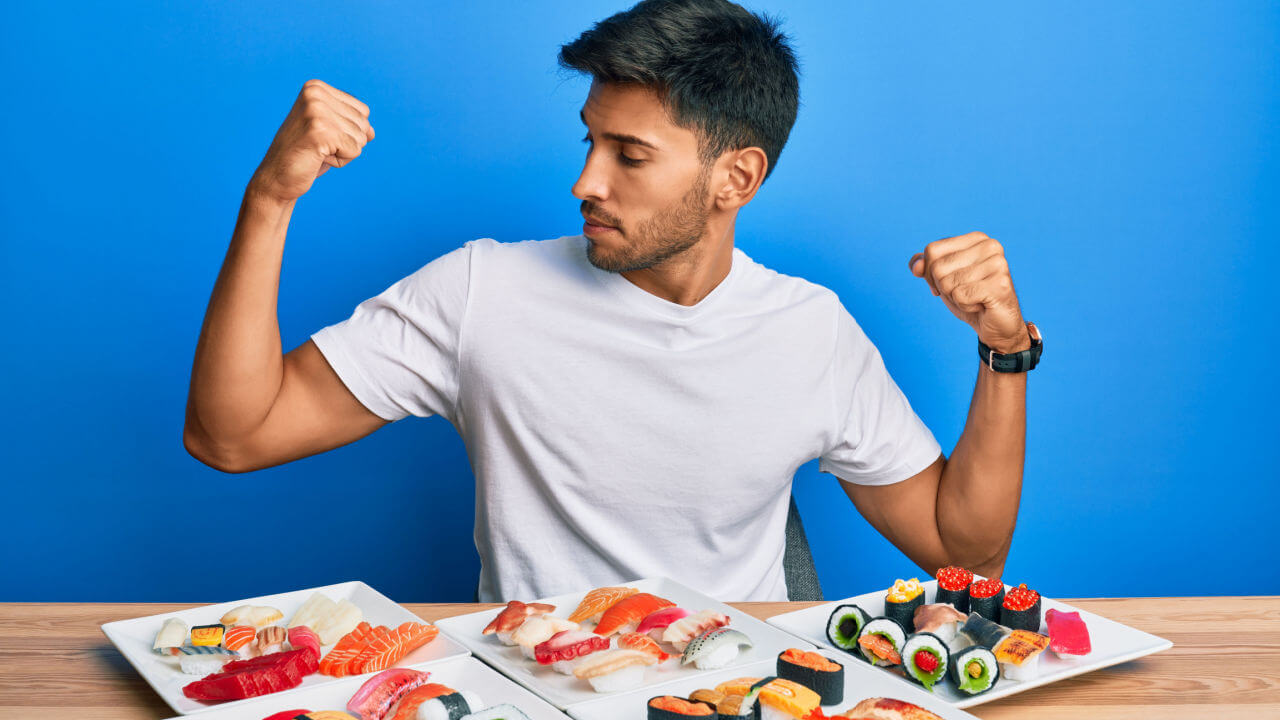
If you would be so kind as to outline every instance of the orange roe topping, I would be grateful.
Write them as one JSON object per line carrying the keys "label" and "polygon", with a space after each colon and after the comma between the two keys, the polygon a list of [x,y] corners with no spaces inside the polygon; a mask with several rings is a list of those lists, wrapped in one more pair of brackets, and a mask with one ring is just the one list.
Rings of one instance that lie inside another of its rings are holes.
{"label": "orange roe topping", "polygon": [[842,666],[818,653],[792,648],[781,653],[781,659],[793,664],[820,671],[833,672],[840,671]]}
{"label": "orange roe topping", "polygon": [[649,702],[649,707],[690,716],[711,716],[717,713],[704,702],[692,702],[669,695],[652,698]]}

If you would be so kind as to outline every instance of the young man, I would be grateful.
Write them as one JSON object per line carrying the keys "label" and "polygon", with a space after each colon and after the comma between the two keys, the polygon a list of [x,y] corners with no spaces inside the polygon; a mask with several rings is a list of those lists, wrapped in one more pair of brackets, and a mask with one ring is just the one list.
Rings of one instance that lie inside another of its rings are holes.
{"label": "young man", "polygon": [[[475,540],[482,560],[480,597],[487,601],[543,596],[645,576],[668,575],[730,600],[784,600],[783,532],[792,477],[799,466],[817,456],[868,520],[926,571],[953,563],[998,576],[1009,547],[1018,507],[1025,431],[1025,372],[997,373],[998,355],[980,370],[966,428],[949,461],[890,378],[876,350],[831,291],[759,266],[734,245],[735,219],[775,166],[796,115],[798,88],[794,56],[776,25],[724,0],[647,0],[600,23],[561,50],[560,63],[594,78],[581,112],[587,146],[584,168],[572,188],[585,220],[582,234],[538,242],[473,241],[429,264],[282,356],[275,306],[286,228],[295,203],[320,174],[354,160],[374,135],[364,103],[319,81],[307,82],[249,185],[228,254],[211,299],[193,369],[184,443],[195,458],[234,473],[275,465],[349,443],[405,415],[442,415],[465,440],[477,484]],[[1017,354],[1031,347],[1000,245],[978,232],[929,243],[909,266],[996,353]]]}

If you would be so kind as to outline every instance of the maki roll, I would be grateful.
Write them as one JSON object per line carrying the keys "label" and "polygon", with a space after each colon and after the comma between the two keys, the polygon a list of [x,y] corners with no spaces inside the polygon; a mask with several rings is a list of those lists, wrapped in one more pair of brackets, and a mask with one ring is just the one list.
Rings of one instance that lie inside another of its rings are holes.
{"label": "maki roll", "polygon": [[912,635],[903,647],[902,655],[903,665],[909,678],[922,685],[927,690],[931,692],[933,685],[943,679],[946,675],[950,654],[946,644],[937,636],[931,633],[923,632]]}
{"label": "maki roll", "polygon": [[668,695],[651,698],[647,704],[647,720],[676,720],[687,717],[704,717],[715,718],[718,712],[712,704],[704,701],[692,701]]}
{"label": "maki roll", "polygon": [[961,612],[965,613],[969,612],[970,602],[969,588],[974,579],[973,573],[963,568],[952,566],[938,570],[936,575],[937,587],[935,603],[943,603],[951,605]]}
{"label": "maki roll", "polygon": [[1005,596],[1001,606],[999,623],[1013,629],[1018,629],[1038,633],[1041,623],[1041,598],[1038,592],[1027,588],[1026,584],[1021,584],[1014,588],[1010,589]]}
{"label": "maki roll", "polygon": [[959,631],[961,635],[965,636],[975,645],[993,648],[1011,632],[1009,629],[985,618],[975,612],[971,612],[966,621]]}
{"label": "maki roll", "polygon": [[991,689],[995,684],[999,676],[997,658],[990,649],[980,646],[973,646],[952,655],[949,665],[949,672],[952,682],[959,691],[967,695],[978,695]]}
{"label": "maki roll", "polygon": [[924,603],[924,590],[918,579],[913,578],[907,582],[898,578],[888,592],[885,601],[885,616],[894,619],[907,631],[914,631],[914,615],[916,608]]}
{"label": "maki roll", "polygon": [[870,615],[858,605],[851,604],[837,606],[829,618],[826,633],[828,640],[836,647],[852,653],[857,653],[857,639],[863,627],[870,619]]}
{"label": "maki roll", "polygon": [[976,580],[969,586],[970,610],[995,623],[1000,620],[1000,610],[1004,597],[1005,592],[1002,580],[998,578],[989,578],[981,580]]}
{"label": "maki roll", "polygon": [[777,676],[794,681],[811,689],[819,694],[822,706],[842,703],[844,692],[844,670],[843,666],[818,653],[791,648],[779,654],[777,661]]}
{"label": "maki roll", "polygon": [[906,641],[906,634],[899,622],[887,617],[877,617],[867,622],[858,637],[859,653],[863,659],[875,666],[893,666],[901,664],[900,652]]}

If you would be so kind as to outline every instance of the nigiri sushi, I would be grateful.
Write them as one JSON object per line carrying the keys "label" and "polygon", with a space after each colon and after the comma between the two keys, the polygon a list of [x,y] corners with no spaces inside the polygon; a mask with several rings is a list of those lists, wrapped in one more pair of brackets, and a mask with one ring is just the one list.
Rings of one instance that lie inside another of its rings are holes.
{"label": "nigiri sushi", "polygon": [[610,640],[590,632],[579,630],[564,630],[534,647],[534,658],[540,665],[550,665],[552,669],[563,674],[571,675],[584,658],[594,653],[610,649]]}
{"label": "nigiri sushi", "polygon": [[637,650],[651,654],[661,663],[672,657],[666,653],[653,638],[639,631],[622,635],[617,638],[617,644],[619,648]]}
{"label": "nigiri sushi", "polygon": [[554,612],[556,608],[554,605],[539,603],[528,603],[515,600],[508,602],[507,606],[482,630],[482,635],[496,634],[498,639],[505,645],[515,645],[511,638],[513,632],[531,616],[537,614],[544,614]]}
{"label": "nigiri sushi", "polygon": [[1000,667],[1002,676],[1009,680],[1029,680],[1037,676],[1039,656],[1049,645],[1049,638],[1031,631],[1016,629],[992,648]]}
{"label": "nigiri sushi", "polygon": [[961,624],[967,619],[967,615],[956,609],[953,605],[944,603],[920,605],[914,612],[914,624],[918,633],[930,633],[938,637],[945,643],[950,644],[955,637]]}
{"label": "nigiri sushi", "polygon": [[443,685],[431,683],[423,686],[407,694],[400,700],[393,720],[458,720],[482,708],[484,702],[474,693],[467,690],[458,691]]}
{"label": "nigiri sushi", "polygon": [[225,627],[220,624],[211,624],[192,627],[190,634],[192,646],[221,646],[223,635],[225,631]]}
{"label": "nigiri sushi", "polygon": [[588,592],[568,619],[578,623],[589,621],[598,623],[603,613],[622,600],[639,592],[637,588],[617,587],[601,587]]}
{"label": "nigiri sushi", "polygon": [[430,673],[406,668],[392,668],[378,673],[366,680],[351,697],[345,709],[365,720],[382,720],[404,696],[427,683]]}
{"label": "nigiri sushi", "polygon": [[319,636],[308,627],[304,625],[300,625],[287,629],[287,638],[290,645],[295,649],[304,647],[312,650],[318,659],[321,655],[321,644]]}
{"label": "nigiri sushi", "polygon": [[160,654],[169,655],[179,655],[178,648],[185,644],[187,637],[188,627],[185,622],[175,617],[166,619],[157,635],[153,645],[153,651]]}
{"label": "nigiri sushi", "polygon": [[1050,648],[1053,652],[1061,657],[1086,655],[1091,652],[1091,643],[1086,624],[1078,612],[1065,612],[1054,609],[1048,609],[1044,615],[1050,639]]}
{"label": "nigiri sushi", "polygon": [[[648,634],[652,631],[663,631],[674,622],[690,615],[690,611],[675,606],[671,606],[654,612],[644,618],[637,627],[637,632]],[[653,632],[654,640],[661,640],[661,632]]]}
{"label": "nigiri sushi", "polygon": [[278,626],[267,626],[257,631],[257,640],[258,650],[260,654],[264,655],[276,652],[282,649],[282,645],[287,639],[287,633],[286,629]]}
{"label": "nigiri sushi", "polygon": [[275,607],[243,605],[235,608],[223,615],[219,622],[224,625],[247,625],[260,628],[283,619],[283,613]]}
{"label": "nigiri sushi", "polygon": [[222,642],[224,648],[233,652],[240,658],[252,657],[257,649],[256,642],[256,631],[253,627],[245,625],[238,625],[225,629]]}
{"label": "nigiri sushi", "polygon": [[738,656],[741,647],[752,648],[752,642],[748,636],[737,630],[725,627],[720,627],[709,630],[690,641],[684,651],[681,660],[682,665],[693,664],[699,669],[708,670],[726,667]]}
{"label": "nigiri sushi", "polygon": [[616,649],[594,654],[588,658],[574,670],[574,674],[577,678],[587,680],[595,691],[602,693],[630,690],[640,686],[643,681],[644,667],[657,665],[657,659],[647,653],[636,650]]}
{"label": "nigiri sushi", "polygon": [[511,640],[520,647],[523,655],[528,658],[535,659],[534,651],[537,645],[548,640],[557,633],[578,628],[578,624],[568,620],[550,615],[543,614],[531,616],[514,631]]}
{"label": "nigiri sushi", "polygon": [[674,621],[663,631],[662,641],[671,644],[676,650],[683,652],[691,639],[709,630],[730,625],[730,617],[713,610],[702,610],[702,611]]}
{"label": "nigiri sushi", "polygon": [[618,632],[625,633],[634,631],[645,617],[662,608],[674,606],[673,602],[648,593],[641,592],[622,599],[603,613],[600,621],[594,630],[595,633],[606,637]]}

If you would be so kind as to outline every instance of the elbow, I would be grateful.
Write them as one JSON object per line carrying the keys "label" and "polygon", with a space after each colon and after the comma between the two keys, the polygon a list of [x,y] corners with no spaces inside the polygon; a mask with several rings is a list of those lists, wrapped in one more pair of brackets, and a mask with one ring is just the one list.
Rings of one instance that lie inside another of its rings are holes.
{"label": "elbow", "polygon": [[184,427],[183,438],[184,447],[191,456],[203,464],[225,473],[235,474],[248,472],[258,469],[232,447],[218,443],[209,437],[189,420]]}

